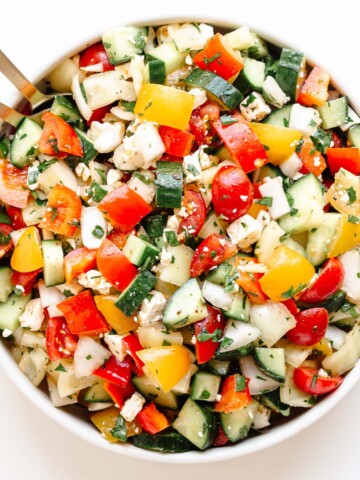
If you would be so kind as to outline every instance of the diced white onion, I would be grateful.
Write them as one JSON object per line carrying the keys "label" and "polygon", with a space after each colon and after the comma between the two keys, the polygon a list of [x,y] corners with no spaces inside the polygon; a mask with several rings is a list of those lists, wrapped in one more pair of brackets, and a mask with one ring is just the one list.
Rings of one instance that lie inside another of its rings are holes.
{"label": "diced white onion", "polygon": [[71,88],[74,96],[74,99],[79,110],[85,120],[89,120],[91,117],[93,112],[85,100],[82,94],[80,86],[79,77],[78,75],[74,75],[72,82]]}

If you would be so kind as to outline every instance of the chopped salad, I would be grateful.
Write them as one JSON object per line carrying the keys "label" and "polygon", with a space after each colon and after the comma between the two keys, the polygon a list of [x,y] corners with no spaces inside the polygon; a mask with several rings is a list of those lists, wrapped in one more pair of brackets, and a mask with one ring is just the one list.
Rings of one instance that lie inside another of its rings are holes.
{"label": "chopped salad", "polygon": [[59,65],[47,78],[50,89],[59,92],[49,109],[34,118],[25,118],[14,131],[3,135],[0,142],[0,329],[22,371],[35,386],[46,385],[54,407],[77,406],[109,442],[132,442],[137,447],[166,452],[200,450],[230,444],[277,424],[284,415],[290,417],[340,386],[347,371],[354,367],[360,355],[360,118],[330,82],[330,76],[322,67],[308,65],[303,53],[287,48],[275,49],[246,26],[223,34],[206,24],[188,23],[149,27],[117,27],[103,33],[102,40]]}

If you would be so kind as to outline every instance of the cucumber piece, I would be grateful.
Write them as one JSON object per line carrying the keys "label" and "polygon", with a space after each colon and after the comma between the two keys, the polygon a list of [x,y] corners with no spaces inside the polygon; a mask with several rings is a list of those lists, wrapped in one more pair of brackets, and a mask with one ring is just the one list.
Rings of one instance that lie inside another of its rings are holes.
{"label": "cucumber piece", "polygon": [[150,60],[146,65],[143,71],[144,82],[148,83],[159,84],[164,84],[166,75],[165,63],[161,60]]}
{"label": "cucumber piece", "polygon": [[0,269],[0,302],[4,303],[5,301],[6,303],[8,299],[13,290],[13,286],[11,282],[11,278],[12,270],[10,267],[6,266],[1,266]]}
{"label": "cucumber piece", "polygon": [[156,278],[153,274],[146,270],[140,272],[130,284],[120,295],[118,299],[115,303],[115,306],[121,310],[126,316],[130,316],[134,314],[138,309],[143,301],[152,289],[153,289],[156,282]]}
{"label": "cucumber piece", "polygon": [[138,392],[142,394],[145,398],[151,401],[162,407],[167,408],[174,410],[178,409],[178,402],[177,397],[171,390],[165,393],[159,387],[155,385],[151,379],[144,375],[142,376],[135,376],[132,378],[132,382]]}
{"label": "cucumber piece", "polygon": [[311,173],[302,177],[289,187],[286,192],[290,206],[293,208],[290,213],[283,216],[278,220],[280,227],[287,233],[300,233],[305,231],[309,231],[322,225],[324,218],[323,208],[324,204],[322,186],[321,182]]}
{"label": "cucumber piece", "polygon": [[282,383],[285,381],[285,356],[283,348],[275,348],[255,347],[254,352],[254,358],[256,363],[260,369],[262,371],[269,376]]}
{"label": "cucumber piece", "polygon": [[151,238],[162,237],[167,221],[168,215],[169,214],[164,213],[158,214],[147,216],[143,221],[143,225],[146,231],[147,235]]}
{"label": "cucumber piece", "polygon": [[267,164],[260,168],[258,176],[256,181],[258,182],[262,182],[266,177],[275,178],[279,176],[283,178],[285,178],[280,169],[277,167],[271,164]]}
{"label": "cucumber piece", "polygon": [[296,100],[300,92],[300,88],[305,79],[306,63],[305,58],[303,54],[287,48],[283,48],[281,53],[276,75],[275,78],[280,88],[290,99],[292,101]]}
{"label": "cucumber piece", "polygon": [[132,263],[139,267],[146,264],[147,268],[152,266],[158,258],[160,253],[160,250],[151,244],[140,238],[134,235],[129,235],[123,248],[122,252],[130,261]]}
{"label": "cucumber piece", "polygon": [[200,239],[201,238],[204,239],[213,234],[224,234],[224,230],[223,230],[218,218],[214,212],[211,212],[207,217],[207,218],[205,222],[198,235]]}
{"label": "cucumber piece", "polygon": [[188,52],[181,52],[178,50],[173,42],[166,42],[156,47],[152,48],[147,51],[147,57],[150,61],[154,60],[163,61],[165,69],[165,74],[167,75],[173,72],[183,66],[185,62],[185,58]]}
{"label": "cucumber piece", "polygon": [[84,121],[75,103],[71,101],[68,97],[59,95],[55,97],[51,107],[50,112],[58,116],[67,122],[74,127],[78,127],[79,129],[84,130],[85,126]]}
{"label": "cucumber piece", "polygon": [[98,151],[94,148],[94,144],[90,137],[77,127],[73,127],[82,145],[83,151],[83,157],[74,157],[79,159],[83,164],[84,162],[87,166],[88,165],[90,161],[96,159],[94,158],[98,155]]}
{"label": "cucumber piece", "polygon": [[148,31],[148,27],[116,27],[103,33],[102,37],[102,41],[110,61],[114,66],[131,60],[131,56],[134,54],[140,54],[143,52],[147,39]]}
{"label": "cucumber piece", "polygon": [[226,262],[223,262],[218,266],[214,269],[209,272],[206,278],[207,281],[214,283],[218,285],[225,286],[226,280],[226,279],[231,273],[233,268],[232,265]]}
{"label": "cucumber piece", "polygon": [[201,450],[203,450],[210,446],[216,434],[217,427],[215,415],[213,411],[200,405],[190,398],[188,398],[179,413],[177,419],[173,422],[172,427],[197,447]]}
{"label": "cucumber piece", "polygon": [[217,352],[215,354],[215,360],[217,360],[223,362],[235,360],[239,359],[248,355],[253,352],[253,347],[252,343],[249,343],[248,345],[224,352],[220,352],[218,348]]}
{"label": "cucumber piece", "polygon": [[194,445],[190,442],[183,436],[179,432],[167,431],[155,434],[149,434],[143,431],[142,433],[129,438],[136,447],[151,450],[169,453],[181,453],[189,451],[194,450]]}
{"label": "cucumber piece", "polygon": [[221,425],[225,434],[230,441],[233,442],[239,441],[247,436],[250,430],[253,421],[251,415],[250,417],[252,409],[251,405],[243,408],[239,410],[234,411],[230,413],[220,413],[220,419]]}
{"label": "cucumber piece", "polygon": [[105,389],[103,385],[104,384],[98,383],[91,386],[85,391],[83,396],[83,400],[88,403],[104,403],[113,402],[112,398],[111,397]]}
{"label": "cucumber piece", "polygon": [[0,156],[5,159],[7,158],[10,150],[11,143],[10,139],[8,135],[5,134],[0,137]]}
{"label": "cucumber piece", "polygon": [[348,139],[352,146],[357,147],[355,148],[360,148],[360,125],[356,125],[352,127],[351,127],[348,132]]}
{"label": "cucumber piece", "polygon": [[210,361],[206,363],[206,367],[213,373],[218,376],[225,377],[229,374],[231,362],[229,361],[223,361],[215,359],[211,359]]}
{"label": "cucumber piece", "polygon": [[15,295],[17,294],[12,294],[5,303],[0,303],[0,330],[4,330],[6,329],[12,332],[19,327],[19,319],[20,315],[24,312],[25,308],[31,297],[31,294],[20,296]]}
{"label": "cucumber piece", "polygon": [[288,127],[289,125],[292,105],[287,105],[282,108],[277,110],[274,110],[263,122],[271,125],[283,127]]}
{"label": "cucumber piece", "polygon": [[322,120],[322,128],[326,130],[340,126],[347,123],[348,115],[348,98],[344,96],[327,102],[324,105],[317,107],[319,113]]}
{"label": "cucumber piece", "polygon": [[268,407],[278,413],[279,413],[284,416],[289,416],[290,414],[290,407],[286,404],[282,403],[280,399],[280,391],[281,390],[278,389],[274,390],[274,391],[262,394],[259,398],[260,403]]}
{"label": "cucumber piece", "polygon": [[272,391],[279,388],[280,383],[271,377],[264,373],[260,369],[255,362],[253,355],[248,355],[239,359],[239,364],[241,372],[245,377],[249,379],[249,384],[248,384],[251,395],[257,395],[262,394],[266,392]]}
{"label": "cucumber piece", "polygon": [[234,297],[234,299],[229,309],[224,312],[227,317],[244,322],[249,323],[250,320],[251,302],[248,297],[241,293],[237,293]]}
{"label": "cucumber piece", "polygon": [[197,400],[210,402],[214,402],[218,393],[220,387],[221,377],[207,372],[202,371],[196,373],[193,377],[191,385],[190,396],[193,400]]}
{"label": "cucumber piece", "polygon": [[341,214],[332,212],[328,213],[324,213],[324,218],[322,224],[308,232],[308,241],[306,247],[306,258],[315,266],[322,264],[326,260],[330,241],[333,239],[338,229],[341,219]]}
{"label": "cucumber piece", "polygon": [[44,278],[45,283],[46,287],[50,287],[61,284],[65,283],[64,266],[64,258],[62,246],[61,242],[58,240],[43,240],[42,245],[44,264],[43,270]]}
{"label": "cucumber piece", "polygon": [[197,87],[205,89],[209,98],[219,104],[222,110],[232,110],[239,105],[244,96],[238,89],[221,77],[212,72],[202,70],[196,67],[184,80],[186,84],[192,87]]}
{"label": "cucumber piece", "polygon": [[167,253],[171,255],[171,262],[165,265],[161,264],[159,277],[158,278],[163,281],[180,287],[184,285],[188,281],[190,277],[190,267],[193,256],[193,250],[189,247],[185,245],[179,245],[174,247],[166,246]]}
{"label": "cucumber piece", "polygon": [[304,247],[297,242],[291,238],[286,238],[282,243],[282,245],[296,252],[305,257],[306,256],[306,252]]}
{"label": "cucumber piece", "polygon": [[250,58],[253,58],[258,60],[267,57],[269,53],[267,45],[265,41],[255,33],[251,32],[252,39],[253,43],[254,44],[247,49],[247,53]]}
{"label": "cucumber piece", "polygon": [[10,152],[10,160],[12,164],[19,168],[22,168],[34,161],[38,151],[38,144],[42,134],[42,129],[39,125],[29,118],[25,118],[19,125],[11,143]]}
{"label": "cucumber piece", "polygon": [[265,80],[265,63],[251,58],[244,58],[244,66],[234,83],[234,87],[236,87],[245,97],[249,94],[254,91],[261,92],[263,84]]}
{"label": "cucumber piece", "polygon": [[158,162],[156,172],[157,176],[156,185],[156,204],[158,207],[171,208],[181,208],[183,183],[183,173],[182,164],[175,162]]}

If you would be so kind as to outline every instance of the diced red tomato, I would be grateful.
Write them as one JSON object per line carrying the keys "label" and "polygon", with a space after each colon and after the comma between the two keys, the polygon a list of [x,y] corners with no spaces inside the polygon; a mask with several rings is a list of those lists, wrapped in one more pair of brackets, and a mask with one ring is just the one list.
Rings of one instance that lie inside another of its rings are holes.
{"label": "diced red tomato", "polygon": [[131,369],[130,362],[126,358],[120,362],[113,354],[103,365],[93,371],[93,375],[97,376],[101,378],[122,388],[126,388],[130,382],[131,376]]}
{"label": "diced red tomato", "polygon": [[77,338],[71,333],[64,317],[53,317],[48,320],[47,324],[45,338],[46,336],[46,347],[50,360],[54,361],[63,358],[73,357],[77,344]]}
{"label": "diced red tomato", "polygon": [[299,96],[297,102],[303,105],[310,107],[315,105],[318,106],[324,105],[328,98],[328,89],[330,81],[330,76],[328,72],[321,68],[317,66],[315,66],[310,73],[305,82],[302,88]]}
{"label": "diced red tomato", "polygon": [[330,171],[332,175],[335,175],[342,167],[355,175],[360,175],[360,151],[358,148],[354,148],[328,148],[326,152],[327,154],[327,159]]}
{"label": "diced red tomato", "polygon": [[71,283],[80,273],[85,273],[90,270],[96,268],[96,258],[97,250],[90,250],[85,247],[80,247],[68,253],[64,258],[64,271],[65,275],[66,283]]}
{"label": "diced red tomato", "polygon": [[232,115],[235,123],[223,125],[220,119],[212,123],[217,133],[224,143],[233,158],[246,173],[256,170],[268,162],[268,158],[264,147],[255,133],[240,114],[236,114]]}
{"label": "diced red tomato", "polygon": [[298,307],[296,306],[295,302],[292,298],[281,302],[282,304],[286,306],[291,314],[295,316],[300,311]]}
{"label": "diced red tomato", "polygon": [[302,162],[302,166],[300,172],[304,174],[312,173],[316,176],[321,175],[326,168],[326,164],[325,160],[323,156],[314,146],[313,142],[309,139],[304,139],[304,140],[299,151],[298,150],[298,155]]}
{"label": "diced red tomato", "polygon": [[84,50],[81,54],[79,64],[80,68],[88,67],[94,65],[101,63],[103,67],[103,71],[114,70],[114,66],[110,62],[109,58],[105,49],[101,41],[90,46]]}
{"label": "diced red tomato", "polygon": [[235,52],[226,42],[226,40],[222,34],[217,33],[209,39],[205,47],[194,56],[193,63],[203,70],[208,70],[218,75],[226,80],[230,80],[235,78],[243,68],[244,64],[240,55],[235,53]]}
{"label": "diced red tomato", "polygon": [[228,437],[225,434],[220,424],[218,427],[218,429],[215,438],[212,443],[212,446],[222,446],[228,443],[229,441]]}
{"label": "diced red tomato", "polygon": [[14,245],[12,240],[10,236],[10,234],[13,230],[9,225],[5,224],[0,224],[0,258],[2,258],[14,248]]}
{"label": "diced red tomato", "polygon": [[81,214],[81,201],[74,191],[63,185],[56,184],[49,193],[47,207],[43,220],[39,223],[39,228],[44,228],[54,233],[64,235],[70,237],[75,234]]}
{"label": "diced red tomato", "polygon": [[206,219],[206,207],[205,203],[201,194],[193,190],[187,190],[184,195],[184,198],[182,203],[188,213],[187,217],[182,219],[180,224],[178,233],[183,235],[184,238],[189,235],[195,237],[197,236],[204,224]]}
{"label": "diced red tomato", "polygon": [[160,126],[158,131],[164,144],[166,153],[172,155],[179,157],[183,157],[190,154],[195,137],[191,133],[166,126]]}
{"label": "diced red tomato", "polygon": [[103,316],[97,308],[92,295],[88,289],[79,294],[68,298],[57,305],[60,311],[64,314],[71,333],[78,335],[95,335],[108,332],[110,328]]}
{"label": "diced red tomato", "polygon": [[19,169],[6,160],[0,160],[0,199],[4,204],[20,208],[26,208],[30,191],[27,186],[27,182],[28,168]]}
{"label": "diced red tomato", "polygon": [[14,230],[18,230],[24,228],[28,227],[27,226],[24,221],[21,208],[15,207],[10,205],[6,205],[6,212],[8,216],[9,216],[11,221],[11,225]]}
{"label": "diced red tomato", "polygon": [[115,244],[118,248],[122,250],[125,245],[127,239],[130,234],[135,235],[136,235],[136,229],[131,229],[130,231],[124,232],[113,230],[107,237],[108,240]]}
{"label": "diced red tomato", "polygon": [[235,281],[243,290],[249,298],[252,303],[258,304],[262,304],[266,302],[268,298],[264,293],[261,288],[259,281],[263,274],[257,273],[251,273],[242,271],[242,266],[251,263],[258,263],[257,259],[253,257],[245,257],[238,256],[236,259],[236,263],[237,271],[239,276]]}
{"label": "diced red tomato", "polygon": [[[195,347],[197,360],[198,364],[202,364],[212,359],[220,343],[221,338],[222,338],[226,323],[224,316],[220,310],[209,305],[206,305],[209,313],[208,316],[204,319],[195,323],[194,326],[194,331],[196,342]],[[210,334],[211,338],[208,338]]]}
{"label": "diced red tomato", "polygon": [[83,153],[82,144],[75,131],[66,121],[54,114],[48,111],[47,111],[42,114],[42,119],[44,122],[43,132],[39,142],[39,149],[41,153],[52,155],[58,157],[63,157],[68,155],[72,155],[82,157]]}
{"label": "diced red tomato", "polygon": [[246,378],[239,374],[234,374],[225,378],[222,384],[220,392],[221,398],[214,406],[214,412],[230,413],[243,408],[250,404],[252,400],[248,385],[249,379]]}
{"label": "diced red tomato", "polygon": [[106,114],[109,113],[113,105],[111,104],[112,105],[107,105],[94,110],[93,110],[92,114],[90,118],[86,123],[89,128],[93,122],[95,121],[102,122]]}
{"label": "diced red tomato", "polygon": [[344,269],[342,263],[335,257],[326,261],[317,278],[313,284],[300,296],[300,301],[306,303],[318,303],[325,300],[336,292],[341,288],[344,278]]}
{"label": "diced red tomato", "polygon": [[237,252],[237,247],[232,244],[225,236],[214,233],[201,242],[195,251],[192,260],[190,268],[190,273],[192,277],[196,277],[207,271],[212,267],[218,265],[228,258],[234,256]]}
{"label": "diced red tomato", "polygon": [[14,270],[11,275],[11,283],[14,287],[17,286],[22,286],[24,289],[24,293],[23,291],[22,295],[26,295],[30,293],[33,287],[37,280],[38,275],[39,275],[42,270],[41,268],[32,272],[22,273],[23,272],[18,272]]}
{"label": "diced red tomato", "polygon": [[199,107],[199,111],[200,117],[207,120],[211,122],[218,120],[220,117],[220,109],[219,105],[211,101],[208,101]]}
{"label": "diced red tomato", "polygon": [[[191,133],[195,136],[195,143],[197,146],[206,145],[214,145],[214,139],[216,133],[213,127],[211,122],[218,120],[220,117],[220,110],[219,106],[212,102],[206,102],[205,104],[198,108],[193,111],[190,120],[189,125]],[[220,142],[216,141],[215,144],[220,147]]]}
{"label": "diced red tomato", "polygon": [[328,377],[324,377],[319,375],[319,371],[313,368],[306,367],[299,367],[294,370],[293,379],[296,386],[301,390],[311,395],[323,395],[331,392],[340,386],[343,380],[342,376]]}
{"label": "diced red tomato", "polygon": [[324,308],[310,308],[299,312],[295,317],[297,325],[286,333],[286,337],[292,342],[298,345],[311,346],[319,342],[325,335],[328,324],[328,311]]}
{"label": "diced red tomato", "polygon": [[133,334],[130,334],[124,337],[122,341],[125,346],[127,354],[132,358],[135,364],[136,370],[136,375],[140,377],[143,373],[143,368],[144,364],[137,354],[138,351],[143,350],[142,346],[137,335]]}
{"label": "diced red tomato", "polygon": [[136,417],[143,429],[147,432],[151,434],[155,434],[167,428],[170,424],[168,420],[165,415],[158,410],[154,403],[150,403],[150,404],[146,406],[140,411]]}
{"label": "diced red tomato", "polygon": [[218,216],[222,215],[227,220],[231,222],[246,214],[252,204],[253,198],[253,187],[248,177],[241,168],[227,165],[220,168],[213,179],[212,186],[212,198],[215,211]]}
{"label": "diced red tomato", "polygon": [[331,146],[334,148],[341,148],[343,147],[341,139],[336,133],[336,132],[333,131],[331,132],[333,145]]}
{"label": "diced red tomato", "polygon": [[143,200],[143,198],[125,184],[123,184],[105,196],[98,206],[100,210],[112,224],[116,228],[123,232],[127,232],[140,222],[142,219],[152,211],[151,207]]}
{"label": "diced red tomato", "polygon": [[104,277],[116,288],[121,291],[125,289],[137,275],[138,271],[136,267],[132,264],[116,245],[106,238],[105,237],[97,253],[97,264],[98,268]]}
{"label": "diced red tomato", "polygon": [[104,382],[104,388],[108,393],[111,397],[115,404],[121,409],[127,399],[131,397],[131,396],[135,391],[135,389],[132,383],[133,382],[129,382],[125,388],[119,386],[113,383],[108,382]]}

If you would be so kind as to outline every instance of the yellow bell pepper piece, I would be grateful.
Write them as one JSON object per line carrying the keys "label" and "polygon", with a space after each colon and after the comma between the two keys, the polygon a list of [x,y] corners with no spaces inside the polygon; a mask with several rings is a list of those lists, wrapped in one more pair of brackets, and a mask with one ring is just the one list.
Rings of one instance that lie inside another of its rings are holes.
{"label": "yellow bell pepper piece", "polygon": [[106,320],[109,324],[118,334],[122,335],[127,333],[135,329],[138,325],[133,318],[127,316],[119,309],[114,305],[118,298],[114,295],[96,295],[94,298],[98,310],[102,313]]}
{"label": "yellow bell pepper piece", "polygon": [[266,146],[267,154],[269,161],[270,162],[275,165],[279,165],[289,159],[294,152],[302,136],[302,132],[297,130],[284,127],[267,124],[257,123],[250,123],[249,125],[256,134],[262,144]]}
{"label": "yellow bell pepper piece", "polygon": [[259,281],[263,292],[273,301],[282,301],[291,298],[304,288],[306,287],[315,273],[315,269],[305,257],[298,253],[284,246],[276,248],[267,265],[269,270]]}
{"label": "yellow bell pepper piece", "polygon": [[183,130],[187,127],[192,112],[194,101],[194,96],[182,90],[158,84],[143,84],[141,89],[134,109],[134,113],[144,119],[150,121],[178,129]]}
{"label": "yellow bell pepper piece", "polygon": [[357,217],[349,216],[345,214],[342,214],[338,230],[332,241],[329,246],[328,253],[328,258],[336,257],[344,253],[353,248],[360,243],[360,223],[354,223],[348,220],[356,221]]}
{"label": "yellow bell pepper piece", "polygon": [[140,359],[144,362],[145,366],[144,371],[152,377],[157,382],[164,392],[167,392],[173,388],[189,370],[191,362],[188,350],[182,346],[176,345],[170,346],[148,348],[137,352]]}
{"label": "yellow bell pepper piece", "polygon": [[[120,413],[119,408],[115,407],[111,407],[104,410],[98,412],[91,416],[91,420],[96,427],[98,428],[104,438],[111,443],[116,443],[120,441],[111,434],[111,430],[116,427],[116,422]],[[132,422],[125,421],[126,433],[127,437],[133,436],[133,435],[141,433],[142,429],[138,421],[136,419]]]}
{"label": "yellow bell pepper piece", "polygon": [[25,273],[30,272],[43,267],[44,263],[41,247],[41,242],[39,232],[35,226],[31,226],[24,231],[20,237],[12,255],[10,262],[11,268],[19,272]]}
{"label": "yellow bell pepper piece", "polygon": [[250,208],[246,213],[255,219],[256,219],[258,215],[261,211],[268,211],[268,207],[265,206],[260,204],[254,203],[253,203]]}
{"label": "yellow bell pepper piece", "polygon": [[330,342],[325,338],[323,338],[316,344],[312,346],[312,350],[321,353],[325,356],[327,356],[332,355],[333,351],[331,347]]}

